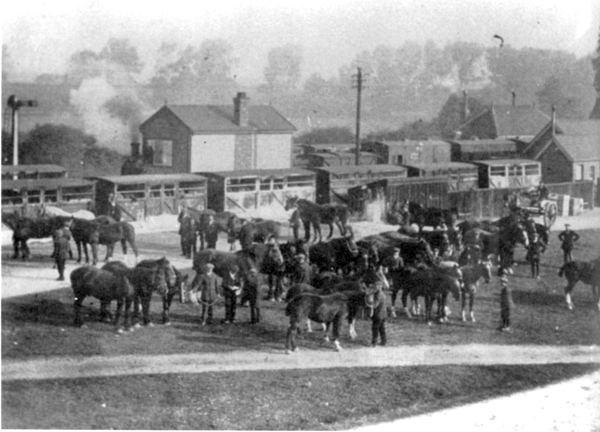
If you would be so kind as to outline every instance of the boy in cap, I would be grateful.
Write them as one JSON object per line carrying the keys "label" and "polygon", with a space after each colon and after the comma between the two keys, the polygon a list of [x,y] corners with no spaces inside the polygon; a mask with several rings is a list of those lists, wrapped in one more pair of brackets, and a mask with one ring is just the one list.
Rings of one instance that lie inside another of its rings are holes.
{"label": "boy in cap", "polygon": [[510,316],[511,310],[513,306],[513,302],[511,293],[510,289],[508,285],[508,271],[504,268],[500,279],[502,288],[500,295],[501,317],[501,323],[499,329],[501,331],[510,331]]}
{"label": "boy in cap", "polygon": [[223,279],[222,283],[222,287],[225,304],[225,318],[223,322],[225,324],[229,324],[234,322],[236,313],[236,304],[237,296],[241,294],[242,286],[242,281],[239,272],[239,268],[237,265],[233,265],[229,270]]}
{"label": "boy in cap", "polygon": [[310,284],[312,279],[312,269],[306,261],[306,257],[304,253],[299,253],[296,257],[296,262],[292,276],[292,283],[301,283]]}
{"label": "boy in cap", "polygon": [[570,224],[565,224],[565,230],[558,235],[558,239],[562,242],[561,247],[563,251],[563,260],[565,265],[568,262],[572,261],[572,251],[574,247],[575,242],[580,238],[578,234],[574,231],[570,230]]}
{"label": "boy in cap", "polygon": [[260,289],[263,284],[263,280],[256,268],[252,267],[245,279],[244,290],[244,297],[249,301],[251,319],[250,323],[255,324],[260,322]]}
{"label": "boy in cap", "polygon": [[54,251],[53,255],[54,257],[55,263],[59,273],[58,281],[65,281],[64,274],[66,261],[69,255],[70,249],[70,245],[71,233],[69,228],[70,224],[70,220],[65,220],[63,227],[59,228],[53,233]]}
{"label": "boy in cap", "polygon": [[546,247],[540,240],[538,234],[534,234],[532,241],[528,248],[528,251],[526,255],[526,259],[530,264],[531,268],[531,272],[532,278],[536,278],[539,279],[539,269],[541,254],[545,252]]}
{"label": "boy in cap", "polygon": [[205,265],[204,270],[201,274],[198,274],[192,284],[192,290],[198,290],[200,295],[199,301],[202,305],[201,320],[201,325],[211,324],[213,317],[213,306],[220,297],[219,288],[219,282],[217,276],[213,273],[214,265],[209,263]]}

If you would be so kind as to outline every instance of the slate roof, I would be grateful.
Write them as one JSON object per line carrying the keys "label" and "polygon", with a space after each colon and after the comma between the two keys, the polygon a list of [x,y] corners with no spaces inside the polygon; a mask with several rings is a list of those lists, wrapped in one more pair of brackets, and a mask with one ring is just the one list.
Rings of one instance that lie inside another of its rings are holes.
{"label": "slate roof", "polygon": [[234,122],[234,105],[168,105],[163,107],[154,115],[143,123],[141,128],[164,110],[170,111],[179,119],[195,134],[220,133],[292,133],[296,131],[295,127],[272,107],[262,105],[248,106],[248,127],[241,127]]}
{"label": "slate roof", "polygon": [[594,136],[598,138],[598,142],[600,145],[600,120],[573,120],[561,119],[556,125],[556,130],[558,134],[577,136],[577,135]]}
{"label": "slate roof", "polygon": [[[572,160],[573,162],[586,161],[600,161],[600,141],[598,136],[568,135],[556,135],[555,138],[559,145]],[[546,148],[539,152],[542,153]]]}
{"label": "slate roof", "polygon": [[486,121],[495,128],[495,131],[490,130],[488,136],[507,137],[534,136],[548,123],[550,117],[531,105],[523,105],[519,106],[513,105],[493,105],[486,110],[463,124],[460,128],[461,131],[466,131],[470,127],[483,121]]}
{"label": "slate roof", "polygon": [[3,165],[1,170],[2,174],[13,174],[24,173],[28,174],[43,173],[63,173],[67,171],[67,169],[63,167],[57,165],[51,164],[26,164],[22,165]]}

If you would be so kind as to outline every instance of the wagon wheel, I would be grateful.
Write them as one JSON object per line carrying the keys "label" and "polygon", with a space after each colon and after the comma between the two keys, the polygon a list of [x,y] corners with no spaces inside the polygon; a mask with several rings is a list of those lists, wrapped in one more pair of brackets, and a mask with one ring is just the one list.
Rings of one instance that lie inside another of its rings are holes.
{"label": "wagon wheel", "polygon": [[557,204],[553,202],[548,202],[545,206],[543,215],[544,221],[544,225],[549,228],[553,225],[556,219],[558,211],[557,210]]}

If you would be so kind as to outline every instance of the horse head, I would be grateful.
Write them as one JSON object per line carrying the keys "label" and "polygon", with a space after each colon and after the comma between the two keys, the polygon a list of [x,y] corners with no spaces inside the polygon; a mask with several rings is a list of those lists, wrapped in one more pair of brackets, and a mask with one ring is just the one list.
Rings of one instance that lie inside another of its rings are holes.
{"label": "horse head", "polygon": [[298,196],[288,196],[286,199],[284,207],[286,211],[287,211],[295,207],[299,198]]}
{"label": "horse head", "polygon": [[491,262],[489,261],[483,261],[478,264],[479,265],[481,270],[479,271],[481,272],[485,282],[490,284],[492,276],[492,271]]}

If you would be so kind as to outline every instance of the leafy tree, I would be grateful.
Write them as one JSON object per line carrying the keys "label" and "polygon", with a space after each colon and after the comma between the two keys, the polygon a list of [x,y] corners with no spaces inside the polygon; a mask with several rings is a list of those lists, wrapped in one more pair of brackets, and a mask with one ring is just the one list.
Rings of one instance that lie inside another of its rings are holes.
{"label": "leafy tree", "polygon": [[348,127],[329,127],[327,128],[315,128],[294,138],[294,142],[298,144],[344,144],[353,143],[355,140],[355,135]]}
{"label": "leafy tree", "polygon": [[595,71],[594,84],[597,94],[596,101],[590,117],[596,119],[600,119],[600,32],[599,34],[598,41],[598,45],[596,51],[596,56],[592,59],[592,63],[594,71]]}
{"label": "leafy tree", "polygon": [[300,46],[292,44],[286,44],[286,45],[275,47],[270,50],[268,54],[267,66],[264,69],[264,77],[266,84],[266,90],[270,101],[277,101],[281,98],[291,93],[295,92],[300,81],[301,76],[302,54],[302,50]]}
{"label": "leafy tree", "polygon": [[19,160],[21,164],[54,164],[65,167],[73,177],[78,177],[84,174],[89,176],[92,172],[104,175],[111,174],[118,174],[124,158],[116,152],[97,146],[95,137],[77,129],[64,125],[45,124],[37,127],[30,131],[19,147]]}
{"label": "leafy tree", "polygon": [[188,45],[178,52],[173,45],[163,45],[159,51],[167,54],[168,50],[174,55],[166,64],[159,65],[154,76],[151,80],[151,85],[155,101],[159,103],[166,101],[170,103],[200,104],[215,103],[230,103],[237,86],[231,76],[231,72],[234,62],[232,46],[226,41],[219,39],[204,40],[199,46]]}

